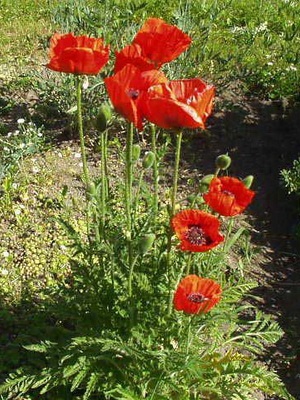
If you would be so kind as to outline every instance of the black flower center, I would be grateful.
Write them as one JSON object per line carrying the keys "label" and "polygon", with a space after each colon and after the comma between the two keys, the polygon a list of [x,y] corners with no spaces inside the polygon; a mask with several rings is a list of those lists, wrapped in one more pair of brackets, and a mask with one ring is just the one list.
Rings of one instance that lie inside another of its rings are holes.
{"label": "black flower center", "polygon": [[139,94],[139,90],[131,88],[127,91],[128,96],[132,99],[135,100],[138,98]]}
{"label": "black flower center", "polygon": [[196,225],[193,225],[189,227],[185,235],[186,238],[191,244],[196,245],[207,245],[211,243],[212,242],[210,238],[207,236],[202,228]]}
{"label": "black flower center", "polygon": [[190,293],[187,297],[188,300],[194,303],[202,303],[208,300],[202,293],[197,292],[195,293]]}

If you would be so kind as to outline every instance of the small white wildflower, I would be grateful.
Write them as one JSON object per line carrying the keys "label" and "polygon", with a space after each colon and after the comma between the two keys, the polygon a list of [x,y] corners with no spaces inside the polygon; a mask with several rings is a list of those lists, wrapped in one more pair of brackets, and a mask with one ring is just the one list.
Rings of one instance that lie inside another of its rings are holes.
{"label": "small white wildflower", "polygon": [[19,184],[14,182],[12,185],[13,190],[14,189],[17,189],[19,185]]}
{"label": "small white wildflower", "polygon": [[17,121],[18,124],[23,124],[25,121],[25,119],[21,118],[20,117]]}
{"label": "small white wildflower", "polygon": [[81,154],[79,153],[75,153],[74,156],[76,158],[81,158]]}
{"label": "small white wildflower", "polygon": [[33,167],[32,170],[33,173],[39,173],[40,171],[41,170],[37,167]]}
{"label": "small white wildflower", "polygon": [[7,269],[2,269],[1,271],[1,275],[6,276],[10,273],[9,272]]}
{"label": "small white wildflower", "polygon": [[275,64],[272,62],[268,62],[267,65],[269,66],[273,66]]}
{"label": "small white wildflower", "polygon": [[15,216],[16,215],[20,215],[21,214],[21,210],[19,209],[14,209]]}
{"label": "small white wildflower", "polygon": [[57,154],[59,158],[63,158],[63,154],[60,152],[57,153]]}
{"label": "small white wildflower", "polygon": [[19,130],[15,130],[13,134],[14,136],[18,136],[18,135],[20,131]]}
{"label": "small white wildflower", "polygon": [[286,71],[297,71],[297,67],[294,65],[292,64],[286,68]]}
{"label": "small white wildflower", "polygon": [[4,258],[8,258],[9,256],[9,252],[7,251],[3,251],[2,255]]}
{"label": "small white wildflower", "polygon": [[44,135],[40,132],[38,132],[37,135],[38,137],[42,137]]}
{"label": "small white wildflower", "polygon": [[11,137],[13,133],[12,132],[8,132],[7,135],[7,137]]}
{"label": "small white wildflower", "polygon": [[3,150],[7,152],[11,151],[10,150],[8,147],[4,147]]}
{"label": "small white wildflower", "polygon": [[23,149],[24,148],[26,147],[25,143],[21,143],[19,146],[19,148]]}
{"label": "small white wildflower", "polygon": [[82,88],[85,90],[89,87],[89,81],[87,76],[86,76],[83,82]]}

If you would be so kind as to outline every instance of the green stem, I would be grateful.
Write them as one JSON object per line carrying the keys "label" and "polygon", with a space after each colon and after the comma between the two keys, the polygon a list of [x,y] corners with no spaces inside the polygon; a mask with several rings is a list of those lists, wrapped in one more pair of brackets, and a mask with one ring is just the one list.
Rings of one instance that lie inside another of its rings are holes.
{"label": "green stem", "polygon": [[132,217],[131,213],[132,209],[132,184],[133,180],[132,167],[133,164],[132,159],[133,133],[133,124],[130,124],[127,131],[126,154],[126,166],[125,189],[126,217],[127,222],[126,227],[126,234],[128,254],[129,277],[128,280],[128,292],[130,299],[132,296],[132,292],[133,264],[132,241]]}
{"label": "green stem", "polygon": [[101,133],[101,225],[102,237],[104,237],[105,230],[106,210],[107,187],[107,180],[106,171],[107,167],[106,166],[107,162],[106,158],[107,154],[106,149],[107,142],[106,144],[107,132],[105,131]]}
{"label": "green stem", "polygon": [[157,154],[156,139],[156,132],[155,125],[151,123],[151,142],[152,152],[154,153],[155,157],[153,165],[153,170],[154,190],[154,201],[153,205],[154,211],[154,227],[155,229],[158,210],[158,182],[159,178],[158,171]]}
{"label": "green stem", "polygon": [[[179,166],[181,150],[182,136],[182,131],[178,133],[177,137],[175,155],[175,161],[173,177],[173,183],[171,199],[171,204],[170,217],[172,218],[175,213],[178,182]],[[172,282],[174,278],[174,270],[171,266],[170,262],[171,258],[172,237],[173,233],[170,227],[168,233],[167,250],[167,254],[166,265],[168,277],[169,287],[169,298],[168,315],[170,315],[172,311],[172,299],[173,297],[171,289],[172,285]]]}
{"label": "green stem", "polygon": [[215,172],[214,176],[215,175],[216,178],[220,172],[220,168],[216,168]]}
{"label": "green stem", "polygon": [[192,254],[191,251],[188,255],[186,270],[186,275],[189,275],[190,271],[191,262],[192,258]]}
{"label": "green stem", "polygon": [[141,188],[144,177],[144,170],[142,170],[138,183],[137,189],[136,191],[134,205],[133,216],[133,220],[135,220],[135,217],[138,210],[138,206],[140,197]]}
{"label": "green stem", "polygon": [[77,110],[78,126],[80,142],[81,154],[83,166],[84,182],[87,188],[89,187],[90,183],[87,161],[85,145],[83,129],[82,107],[82,84],[81,77],[77,76],[76,84],[77,94]]}
{"label": "green stem", "polygon": [[181,150],[182,136],[182,131],[178,133],[177,138],[176,144],[175,161],[174,171],[173,180],[173,185],[171,201],[171,217],[173,217],[175,213],[176,201],[177,194],[178,182],[179,166]]}

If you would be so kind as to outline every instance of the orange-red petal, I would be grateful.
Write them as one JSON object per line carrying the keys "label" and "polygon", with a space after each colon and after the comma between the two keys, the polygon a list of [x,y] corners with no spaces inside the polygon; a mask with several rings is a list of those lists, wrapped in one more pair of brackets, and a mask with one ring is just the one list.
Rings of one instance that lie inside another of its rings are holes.
{"label": "orange-red petal", "polygon": [[91,38],[86,36],[75,36],[71,33],[63,35],[57,33],[52,36],[50,43],[50,48],[49,52],[50,60],[47,66],[50,69],[60,72],[79,74],[83,74],[96,75],[108,61],[109,57],[109,46],[105,46],[102,39]]}
{"label": "orange-red petal", "polygon": [[168,80],[161,71],[155,70],[146,71],[142,72],[132,64],[127,64],[124,68],[111,77],[105,79],[105,84],[109,94],[109,96],[117,112],[118,112],[135,125],[138,129],[142,130],[143,114],[143,103],[144,99],[143,94],[151,86],[165,82]]}
{"label": "orange-red petal", "polygon": [[210,279],[200,277],[196,275],[188,275],[180,281],[175,293],[173,301],[174,307],[177,311],[183,311],[189,314],[193,314],[206,313],[220,301],[221,297],[222,290],[219,284],[214,281]]}
{"label": "orange-red petal", "polygon": [[[224,240],[224,237],[219,233],[220,221],[214,216],[201,210],[191,209],[181,211],[174,216],[171,221],[171,225],[180,242],[179,248],[184,251],[199,252],[205,252],[215,247]],[[192,240],[190,234],[191,230],[196,229],[203,238],[202,243],[198,243]]]}
{"label": "orange-red petal", "polygon": [[149,18],[138,32],[133,41],[134,44],[139,44],[142,49],[144,56],[155,63],[156,67],[159,68],[164,63],[170,62],[179,56],[184,51],[188,48],[191,43],[191,38],[175,26],[167,24],[166,22],[158,18]]}
{"label": "orange-red petal", "polygon": [[232,177],[223,177],[217,178],[216,176],[211,182],[209,187],[209,191],[203,195],[205,202],[215,211],[224,216],[234,216],[239,214],[243,212],[246,208],[252,201],[255,194],[255,192],[247,188],[246,187],[243,182],[236,178]]}
{"label": "orange-red petal", "polygon": [[205,122],[211,111],[212,107],[212,103],[214,96],[214,86],[207,86],[204,82],[199,79],[181,80],[171,81],[167,84],[163,84],[149,88],[144,104],[144,115],[146,119],[162,128],[168,129],[195,128],[200,128],[205,129]]}
{"label": "orange-red petal", "polygon": [[137,44],[133,44],[123,48],[120,52],[116,52],[116,58],[114,70],[114,73],[116,73],[122,69],[126,64],[132,64],[138,68],[142,71],[151,70],[155,68],[154,64],[149,61],[143,54],[141,47]]}

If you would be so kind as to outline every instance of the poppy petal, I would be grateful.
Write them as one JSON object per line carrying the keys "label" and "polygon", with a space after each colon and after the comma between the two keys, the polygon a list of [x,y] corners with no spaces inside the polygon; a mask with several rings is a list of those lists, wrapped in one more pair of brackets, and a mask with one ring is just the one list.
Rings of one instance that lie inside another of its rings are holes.
{"label": "poppy petal", "polygon": [[175,26],[170,25],[161,19],[157,18],[149,18],[144,24],[135,37],[133,41],[134,44],[139,44],[142,49],[144,55],[150,60],[155,63],[158,69],[163,63],[169,62],[178,57],[182,52],[188,48],[191,43],[191,38]]}
{"label": "poppy petal", "polygon": [[219,232],[220,222],[215,216],[200,210],[195,210],[184,210],[176,214],[171,221],[171,225],[180,242],[179,248],[184,251],[199,252],[205,252],[215,247],[225,239]]}
{"label": "poppy petal", "polygon": [[173,301],[174,307],[177,311],[183,311],[189,314],[193,314],[206,313],[212,308],[220,301],[221,297],[222,290],[219,284],[214,281],[210,279],[200,277],[196,275],[188,275],[180,281],[175,293]]}
{"label": "poppy petal", "polygon": [[50,60],[47,66],[50,69],[60,72],[79,74],[83,74],[96,75],[108,61],[109,57],[109,46],[105,46],[102,39],[91,38],[86,36],[75,36],[71,33],[63,35],[57,33],[52,36],[50,43],[50,48],[49,52]]}
{"label": "poppy petal", "polygon": [[207,193],[203,195],[205,202],[215,211],[224,216],[234,216],[242,213],[246,208],[252,201],[254,196],[255,196],[255,192],[247,188],[246,187],[243,182],[236,178],[232,177],[221,177],[212,179]]}

